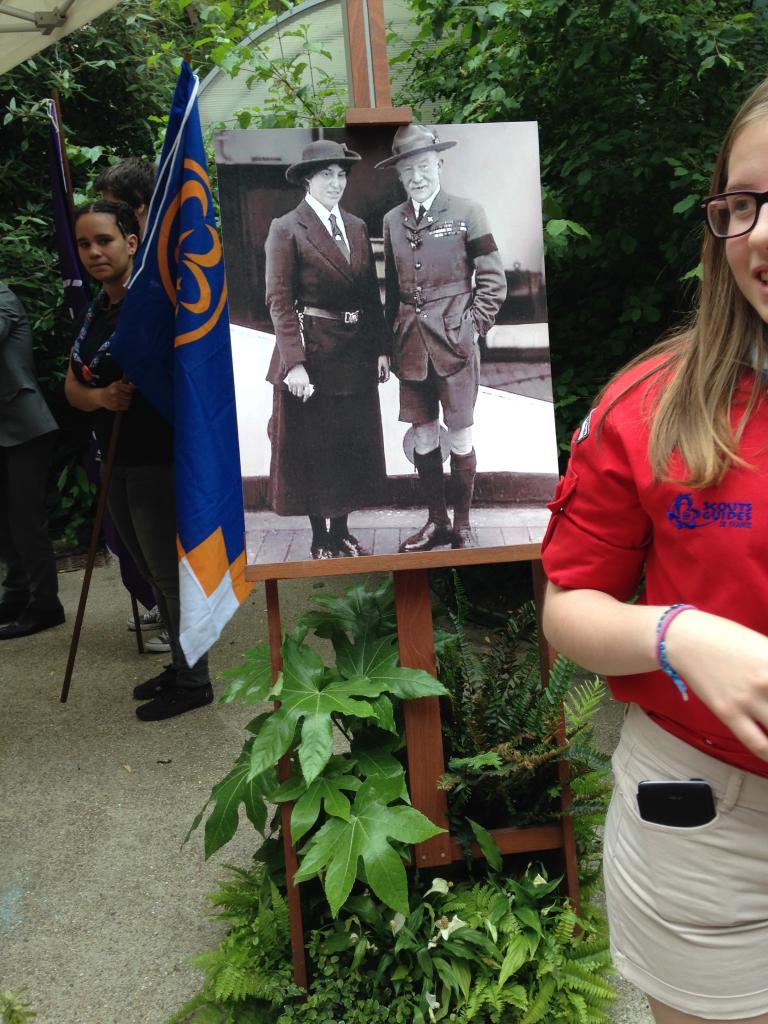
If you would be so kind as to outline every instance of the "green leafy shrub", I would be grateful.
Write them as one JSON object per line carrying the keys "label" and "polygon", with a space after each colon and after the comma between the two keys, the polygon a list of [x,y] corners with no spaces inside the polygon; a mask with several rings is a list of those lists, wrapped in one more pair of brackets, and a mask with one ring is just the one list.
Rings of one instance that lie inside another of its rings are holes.
{"label": "green leafy shrub", "polygon": [[37,1015],[32,1009],[25,996],[25,990],[13,991],[7,990],[0,990],[0,1024],[27,1024],[35,1019]]}
{"label": "green leafy shrub", "polygon": [[[543,868],[503,859],[491,834],[457,801],[451,811],[456,834],[478,842],[488,864],[473,867],[480,879],[468,882],[465,864],[455,863],[429,885],[422,871],[405,872],[410,846],[441,831],[409,805],[403,762],[402,700],[440,693],[455,715],[445,734],[472,732],[462,751],[476,751],[463,765],[451,763],[458,791],[499,793],[511,785],[530,820],[549,820],[558,813],[556,776],[532,796],[525,794],[564,752],[586,765],[593,755],[588,725],[601,692],[590,684],[570,695],[567,745],[556,738],[560,701],[570,686],[570,669],[561,668],[544,689],[530,662],[536,649],[531,609],[525,607],[494,640],[491,655],[477,655],[462,625],[460,588],[452,632],[438,636],[441,681],[397,665],[393,586],[388,578],[372,585],[356,584],[341,595],[315,594],[314,606],[283,639],[283,671],[273,685],[269,648],[262,644],[247,653],[245,663],[227,673],[232,682],[223,699],[256,703],[277,697],[280,709],[257,715],[234,769],[216,785],[192,829],[200,825],[209,807],[205,830],[206,855],[226,843],[238,828],[240,804],[263,839],[251,871],[237,871],[213,899],[231,928],[218,948],[194,961],[205,973],[204,989],[172,1021],[291,1024],[428,1024],[433,1021],[485,1024],[585,1021],[600,1024],[612,997],[605,921],[587,901],[579,918]],[[292,801],[291,838],[297,848],[310,975],[307,993],[299,1000],[291,976],[280,816],[273,806]],[[599,785],[584,771],[573,777],[577,801],[595,813],[583,832],[593,845],[601,818],[603,777],[598,766]],[[306,641],[309,629],[330,642],[336,661],[329,667]],[[280,785],[275,762],[292,747],[291,777]],[[329,743],[329,725],[346,749]],[[514,743],[522,744],[524,765],[513,753]]]}
{"label": "green leafy shrub", "polygon": [[488,827],[533,825],[555,820],[560,816],[559,800],[561,789],[556,763],[563,758],[568,764],[583,885],[596,880],[600,830],[610,791],[609,759],[593,741],[593,717],[607,694],[603,683],[597,679],[576,683],[576,665],[561,656],[556,659],[545,685],[542,681],[535,608],[529,601],[511,615],[504,627],[493,632],[480,646],[472,640],[465,625],[465,604],[461,582],[455,576],[456,612],[448,612],[453,627],[452,640],[444,636],[437,674],[449,692],[441,713],[449,769],[440,782],[448,794],[451,831],[466,849],[474,838],[470,818]]}

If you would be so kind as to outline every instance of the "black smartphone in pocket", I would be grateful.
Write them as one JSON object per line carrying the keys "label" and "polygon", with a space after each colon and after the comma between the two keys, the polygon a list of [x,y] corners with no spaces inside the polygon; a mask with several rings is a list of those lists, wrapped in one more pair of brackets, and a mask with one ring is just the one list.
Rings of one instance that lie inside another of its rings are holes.
{"label": "black smartphone in pocket", "polygon": [[706,781],[698,779],[668,781],[664,780],[639,782],[637,792],[638,810],[642,819],[652,823],[676,827],[695,827],[704,825],[713,820],[716,815],[715,801],[711,787]]}

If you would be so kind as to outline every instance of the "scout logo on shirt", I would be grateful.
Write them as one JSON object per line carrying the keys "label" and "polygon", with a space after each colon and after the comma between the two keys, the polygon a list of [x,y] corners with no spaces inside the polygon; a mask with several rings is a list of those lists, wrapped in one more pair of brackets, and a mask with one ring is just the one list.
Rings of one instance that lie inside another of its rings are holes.
{"label": "scout logo on shirt", "polygon": [[697,504],[692,494],[684,492],[675,498],[667,514],[668,518],[677,529],[694,529],[714,525],[722,527],[751,529],[752,524],[752,503],[743,501],[712,501],[704,500]]}

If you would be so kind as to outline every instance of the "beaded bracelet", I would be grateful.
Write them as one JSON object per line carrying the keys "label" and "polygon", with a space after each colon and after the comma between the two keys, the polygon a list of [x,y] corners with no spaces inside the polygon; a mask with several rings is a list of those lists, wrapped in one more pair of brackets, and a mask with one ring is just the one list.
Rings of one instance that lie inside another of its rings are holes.
{"label": "beaded bracelet", "polygon": [[655,647],[656,659],[660,667],[672,680],[678,689],[683,700],[689,700],[686,684],[670,664],[666,654],[666,634],[672,622],[678,615],[687,610],[697,610],[694,605],[679,603],[670,606],[663,611],[657,623],[656,630],[656,640]]}

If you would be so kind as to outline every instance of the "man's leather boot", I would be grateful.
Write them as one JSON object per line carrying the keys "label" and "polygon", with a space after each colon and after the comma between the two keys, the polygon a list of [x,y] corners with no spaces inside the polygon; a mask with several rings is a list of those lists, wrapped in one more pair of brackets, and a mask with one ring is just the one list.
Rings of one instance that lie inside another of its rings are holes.
{"label": "man's leather boot", "polygon": [[414,452],[414,461],[428,509],[428,519],[424,526],[400,545],[400,552],[426,551],[435,547],[451,544],[453,539],[446,503],[442,453],[439,446],[430,452],[423,455]]}
{"label": "man's leather boot", "polygon": [[473,496],[477,462],[475,452],[473,448],[467,455],[461,455],[451,452],[450,461],[451,467],[450,486],[454,512],[452,548],[477,547],[477,540],[471,529],[469,515]]}

